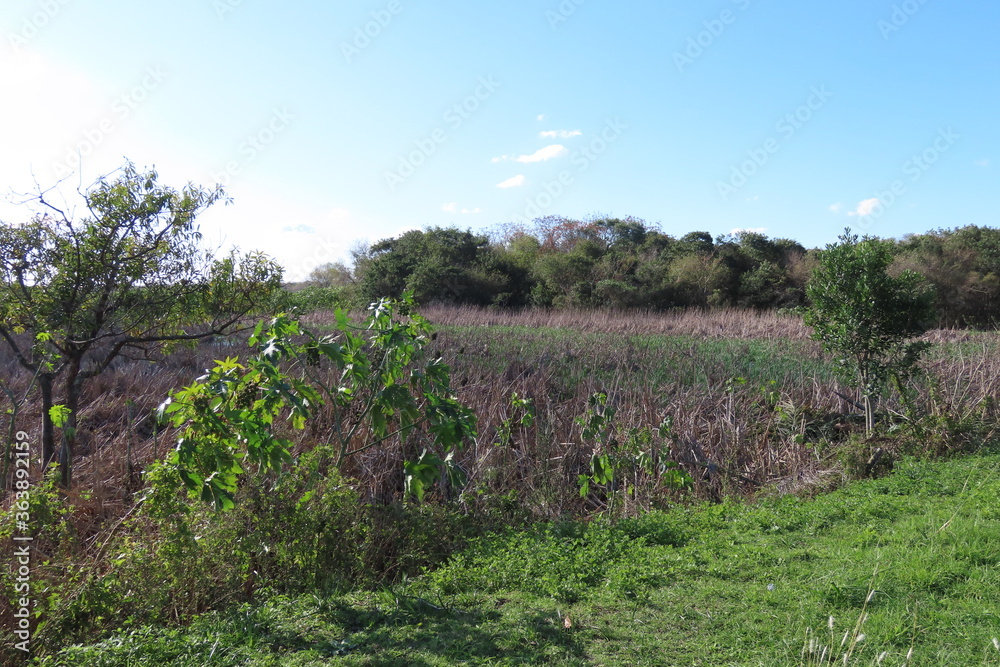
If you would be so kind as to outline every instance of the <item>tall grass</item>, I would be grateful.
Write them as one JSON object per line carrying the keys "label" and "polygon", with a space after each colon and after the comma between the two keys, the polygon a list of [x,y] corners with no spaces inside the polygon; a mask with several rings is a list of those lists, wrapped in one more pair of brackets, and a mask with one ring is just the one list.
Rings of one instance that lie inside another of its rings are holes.
{"label": "tall grass", "polygon": [[[465,516],[512,522],[514,517],[565,518],[607,513],[633,515],[681,501],[781,493],[807,493],[836,486],[847,475],[871,475],[885,469],[899,451],[937,453],[976,448],[994,437],[999,415],[994,398],[1000,388],[1000,335],[939,330],[928,335],[936,344],[906,397],[895,394],[886,402],[884,428],[878,439],[864,440],[851,389],[837,382],[829,362],[797,317],[770,312],[720,311],[663,314],[561,311],[508,313],[473,309],[432,307],[423,312],[438,328],[431,350],[451,365],[453,388],[479,417],[479,438],[460,455],[470,483],[461,494],[445,485],[429,494],[430,506],[450,500]],[[59,538],[35,544],[50,562],[32,574],[54,584],[67,576],[66,562],[108,569],[106,552],[145,487],[144,468],[172,448],[174,433],[156,426],[151,413],[170,391],[190,383],[217,359],[249,354],[245,342],[222,340],[179,349],[160,363],[124,360],[86,386],[73,480]],[[342,471],[361,507],[396,509],[364,515],[378,518],[359,562],[392,580],[432,561],[400,554],[389,537],[404,530],[402,461],[418,455],[424,443],[418,433],[406,441],[394,440],[347,461]],[[680,466],[692,479],[690,491],[663,484],[655,473],[623,467],[614,484],[599,485],[581,498],[578,479],[588,474],[595,452],[627,457],[627,443],[633,435],[655,449],[655,462]],[[588,411],[590,396],[603,391],[615,413],[613,435],[601,443],[585,439],[578,419]],[[298,455],[328,441],[333,416],[323,411],[302,431],[289,431]],[[17,428],[27,432],[39,456],[41,439],[37,395],[20,407]],[[0,377],[18,396],[28,391],[28,382],[5,349],[0,352]],[[511,396],[530,398],[536,418],[521,425]],[[314,313],[306,324],[322,329],[333,319],[330,313]],[[444,549],[426,547],[438,559],[462,544],[457,538]],[[670,422],[666,433],[653,429]]]}
{"label": "tall grass", "polygon": [[681,335],[714,338],[741,338],[771,340],[804,340],[809,338],[809,330],[798,316],[792,313],[772,310],[760,311],[730,308],[706,310],[692,309],[665,312],[604,310],[575,310],[571,309],[506,311],[464,306],[430,305],[421,310],[433,322],[443,325],[460,325],[482,327],[520,326],[536,329],[570,329],[578,331],[607,333]]}
{"label": "tall grass", "polygon": [[[525,311],[520,313],[435,306],[423,310],[440,332],[431,349],[450,363],[459,397],[473,407],[480,420],[480,439],[464,456],[473,481],[490,493],[514,493],[529,510],[544,516],[588,511],[577,494],[576,480],[586,466],[595,443],[583,443],[576,419],[586,411],[588,398],[598,390],[607,393],[621,429],[653,427],[669,416],[674,422],[669,454],[695,477],[695,496],[753,493],[770,485],[814,477],[821,468],[836,468],[829,445],[846,440],[853,428],[852,390],[838,382],[829,363],[798,318],[788,314],[731,310],[655,314],[582,311]],[[171,390],[187,384],[219,357],[247,355],[244,342],[223,340],[177,350],[160,364],[124,360],[86,386],[74,475],[83,513],[94,528],[126,512],[142,482],[140,471],[170,447],[172,434],[156,427],[151,413]],[[975,419],[987,424],[997,417],[994,397],[1000,388],[1000,338],[995,334],[937,331],[928,336],[938,343],[924,364],[926,376],[914,385],[916,408],[939,419],[944,435],[963,436],[959,425]],[[349,463],[345,473],[358,479],[364,498],[384,502],[399,500],[402,487],[399,458],[416,445],[396,442]],[[510,396],[515,392],[532,400],[539,418],[533,426],[519,429],[509,447],[496,447],[498,432],[510,413]],[[0,352],[0,378],[18,394],[26,391],[27,381],[5,349]],[[305,431],[292,434],[303,451],[323,442],[329,428],[328,416],[322,415]],[[21,409],[18,426],[41,449],[36,396]],[[886,407],[903,414],[908,406],[895,395]],[[309,317],[311,325],[322,327],[331,315],[319,312]],[[942,441],[942,448],[959,446],[958,441]]]}

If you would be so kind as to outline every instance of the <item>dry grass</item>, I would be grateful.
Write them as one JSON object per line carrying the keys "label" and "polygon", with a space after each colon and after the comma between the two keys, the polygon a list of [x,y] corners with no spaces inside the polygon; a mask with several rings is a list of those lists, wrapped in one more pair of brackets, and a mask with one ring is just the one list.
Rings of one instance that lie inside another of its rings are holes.
{"label": "dry grass", "polygon": [[[519,507],[543,518],[605,511],[611,498],[603,490],[580,499],[577,478],[586,472],[595,449],[625,457],[622,442],[629,430],[654,428],[667,416],[673,418],[673,436],[661,442],[663,459],[679,463],[694,479],[693,498],[719,499],[727,495],[751,496],[765,489],[792,492],[837,485],[841,468],[835,456],[836,445],[859,431],[851,406],[833,392],[849,392],[824,376],[822,356],[798,318],[789,315],[730,310],[663,314],[595,312],[499,312],[467,308],[430,307],[423,313],[441,328],[433,349],[452,366],[455,390],[479,417],[480,438],[461,455],[474,493],[462,496],[471,506],[513,494]],[[87,552],[132,506],[142,483],[141,470],[173,447],[171,432],[158,431],[150,415],[171,390],[188,384],[217,358],[247,355],[246,345],[216,342],[177,351],[160,364],[125,360],[86,387],[72,493],[75,529],[80,552]],[[998,416],[993,398],[1000,389],[1000,336],[936,331],[929,338],[942,343],[926,362],[929,381],[922,385],[916,401],[924,412],[941,417],[941,429],[924,434],[935,450],[945,451],[973,438],[992,437],[992,432],[962,430],[963,422],[995,423]],[[371,502],[394,503],[403,497],[402,459],[416,457],[426,443],[419,436],[406,442],[392,442],[348,461],[343,473],[356,479],[363,498]],[[644,473],[630,471],[614,503],[622,512],[635,512],[681,498]],[[617,412],[618,442],[584,442],[576,419],[586,412],[589,396],[603,390]],[[511,416],[511,393],[532,398],[538,417],[531,427],[515,427],[510,445],[498,446],[500,425]],[[322,413],[304,431],[293,433],[298,450],[309,449],[329,437],[331,416]],[[39,456],[41,444],[37,396],[30,397],[15,426],[27,432]],[[4,350],[0,354],[0,377],[19,395],[27,389],[27,380]],[[331,321],[328,313],[309,317],[314,326]],[[656,346],[664,337],[680,337],[673,347]],[[739,374],[754,374],[746,385],[730,381]],[[687,368],[687,380],[672,376],[672,369]],[[782,349],[798,364],[775,360]]]}
{"label": "dry grass", "polygon": [[[480,418],[481,435],[464,460],[473,482],[492,492],[517,491],[518,497],[542,515],[586,512],[576,495],[576,479],[586,468],[594,443],[583,443],[574,420],[584,413],[591,393],[608,392],[622,430],[656,426],[666,416],[673,417],[675,437],[669,444],[670,456],[694,475],[699,495],[747,494],[773,483],[789,489],[812,479],[828,479],[833,464],[806,443],[841,437],[852,428],[848,415],[854,409],[833,391],[850,391],[816,374],[823,357],[799,318],[788,314],[736,310],[690,311],[661,314],[596,311],[499,311],[431,306],[421,312],[443,330],[434,347],[452,367],[455,387]],[[171,433],[158,431],[150,415],[171,390],[183,386],[222,356],[247,354],[246,345],[224,341],[178,350],[159,364],[125,360],[86,386],[74,474],[78,488],[90,492],[88,513],[97,523],[125,512],[141,482],[140,470],[171,448]],[[918,400],[929,413],[967,417],[992,407],[991,397],[1000,391],[1000,345],[996,334],[936,330],[927,337],[940,345],[926,363],[931,389],[924,388]],[[422,442],[394,443],[350,462],[345,472],[358,478],[372,500],[398,500],[402,487],[399,457],[420,449]],[[635,344],[665,336],[701,340],[769,341],[776,350],[789,343],[788,352],[802,364],[779,368],[754,348],[736,344],[724,354],[709,353],[692,343],[665,349]],[[510,448],[494,447],[499,424],[509,417],[512,392],[533,399],[539,418],[533,427],[520,430]],[[0,376],[17,395],[25,392],[27,380],[5,349],[0,352]],[[40,427],[35,396],[22,408],[18,423],[40,450]],[[325,440],[330,426],[327,415],[321,415],[303,432],[294,434],[301,449]],[[569,333],[529,345],[491,328],[512,327],[522,332],[558,329]],[[653,371],[685,366],[701,380],[671,381]],[[764,400],[760,379],[775,379],[779,411]],[[726,383],[742,370],[760,375],[745,385]],[[327,312],[307,317],[307,324],[321,326],[333,320]]]}
{"label": "dry grass", "polygon": [[771,340],[808,340],[810,331],[798,316],[774,311],[755,311],[742,309],[686,310],[659,312],[602,310],[544,310],[502,311],[467,306],[461,307],[435,305],[423,308],[421,312],[436,324],[490,327],[497,326],[520,326],[534,328],[563,328],[586,332],[614,333],[636,335],[640,334]]}

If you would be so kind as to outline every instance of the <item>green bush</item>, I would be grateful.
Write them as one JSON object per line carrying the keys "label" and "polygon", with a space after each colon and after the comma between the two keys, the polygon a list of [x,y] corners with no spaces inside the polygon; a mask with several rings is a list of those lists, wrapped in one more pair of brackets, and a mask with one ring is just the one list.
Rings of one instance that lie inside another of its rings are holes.
{"label": "green bush", "polygon": [[334,310],[338,308],[350,308],[357,305],[355,290],[348,286],[328,286],[310,285],[300,290],[294,291],[281,290],[275,295],[274,311],[292,311],[302,314],[323,310]]}
{"label": "green bush", "polygon": [[311,594],[331,595],[395,583],[441,564],[472,537],[490,528],[455,505],[376,505],[364,503],[332,464],[336,452],[324,445],[304,454],[281,472],[245,477],[237,493],[235,506],[227,511],[214,511],[211,506],[190,498],[175,468],[165,465],[154,466],[147,474],[149,489],[141,507],[123,526],[102,557],[75,566],[47,590],[46,626],[37,637],[51,648],[93,639],[113,629],[125,630],[149,624],[168,625],[206,612],[231,608],[235,604],[282,595]]}

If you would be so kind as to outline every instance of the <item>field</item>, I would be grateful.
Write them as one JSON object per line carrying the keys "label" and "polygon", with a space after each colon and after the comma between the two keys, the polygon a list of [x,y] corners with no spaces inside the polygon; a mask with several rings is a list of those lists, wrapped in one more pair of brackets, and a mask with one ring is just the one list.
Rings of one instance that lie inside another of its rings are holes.
{"label": "field", "polygon": [[[991,333],[935,330],[923,374],[886,402],[877,437],[865,438],[852,389],[838,382],[828,361],[796,315],[739,311],[690,312],[665,315],[605,312],[507,313],[476,309],[424,308],[436,331],[429,348],[452,368],[452,386],[479,419],[478,438],[458,456],[469,483],[462,490],[438,483],[421,503],[403,499],[402,458],[414,455],[414,443],[394,439],[331,470],[321,447],[330,425],[322,416],[294,436],[299,466],[276,479],[264,477],[241,488],[237,509],[219,515],[166,497],[135,504],[148,490],[147,465],[171,449],[174,435],[150,416],[169,391],[188,384],[217,358],[247,355],[246,343],[219,340],[173,353],[162,365],[130,361],[94,381],[86,397],[76,485],[65,502],[55,490],[41,497],[35,515],[46,518],[38,539],[49,561],[36,572],[50,590],[40,613],[51,648],[107,638],[91,648],[70,649],[42,664],[634,664],[819,664],[819,654],[802,656],[812,639],[842,657],[841,636],[868,635],[851,650],[850,664],[872,664],[885,651],[884,664],[933,664],[998,664],[997,542],[995,430],[1000,338]],[[318,312],[303,319],[316,330],[332,330],[332,315]],[[11,359],[3,359],[4,377],[18,391]],[[602,478],[593,466],[600,456],[615,474]]]}

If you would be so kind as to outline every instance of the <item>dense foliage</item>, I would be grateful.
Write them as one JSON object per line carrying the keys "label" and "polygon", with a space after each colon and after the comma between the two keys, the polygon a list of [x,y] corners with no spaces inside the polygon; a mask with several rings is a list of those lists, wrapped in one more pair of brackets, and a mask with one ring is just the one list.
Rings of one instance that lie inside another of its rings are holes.
{"label": "dense foliage", "polygon": [[[398,436],[403,441],[421,426],[430,436],[418,460],[405,462],[407,490],[419,499],[443,472],[455,488],[464,485],[463,475],[454,460],[454,450],[475,436],[475,416],[451,394],[449,368],[438,358],[427,358],[424,348],[432,336],[426,319],[410,311],[411,298],[399,303],[387,299],[373,305],[362,327],[352,324],[344,311],[337,310],[335,334],[318,336],[283,314],[258,325],[249,340],[256,353],[243,363],[232,357],[219,361],[193,384],[173,393],[157,412],[181,430],[176,446],[167,459],[191,492],[221,509],[232,508],[239,477],[247,466],[276,471],[292,461],[292,441],[277,434],[276,420],[285,415],[293,428],[301,430],[326,401],[331,406],[332,422],[328,438],[335,451],[334,463],[339,467],[348,459]],[[335,368],[334,379],[324,376],[323,362]]]}
{"label": "dense foliage", "polygon": [[[484,234],[452,227],[417,230],[355,250],[352,270],[341,264],[320,267],[311,278],[312,290],[325,290],[329,297],[363,306],[382,297],[412,291],[419,303],[440,303],[478,306],[568,308],[637,308],[658,311],[688,307],[795,308],[809,303],[805,288],[817,263],[818,249],[807,249],[794,240],[770,237],[748,230],[716,238],[700,230],[673,237],[655,225],[636,218],[600,218],[584,221],[552,216],[536,220],[533,227],[507,225]],[[936,292],[937,325],[990,327],[1000,315],[1000,229],[971,226],[953,230],[939,230],[885,242],[892,276],[910,269]],[[298,298],[305,308],[316,298]]]}
{"label": "dense foliage", "polygon": [[933,318],[933,292],[922,285],[920,275],[908,270],[896,276],[889,275],[888,270],[892,262],[892,242],[867,237],[860,239],[848,231],[820,254],[819,265],[806,288],[811,304],[804,321],[814,329],[814,338],[822,343],[825,350],[835,355],[840,370],[846,371],[848,382],[860,387],[865,411],[867,432],[874,429],[874,404],[885,391],[890,380],[900,384],[915,370],[917,359],[931,344],[915,340],[930,328]]}

